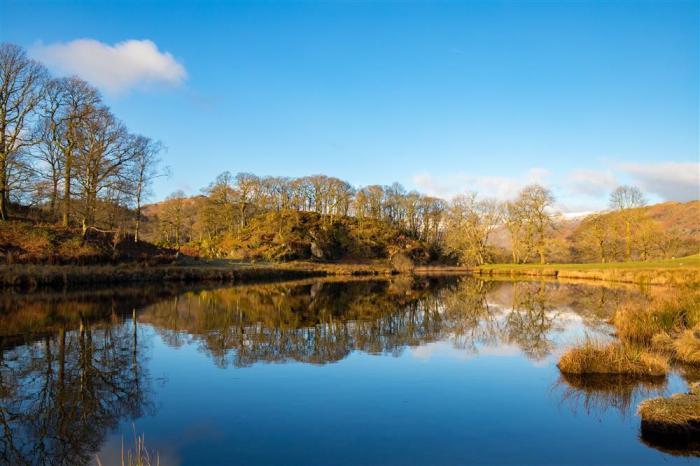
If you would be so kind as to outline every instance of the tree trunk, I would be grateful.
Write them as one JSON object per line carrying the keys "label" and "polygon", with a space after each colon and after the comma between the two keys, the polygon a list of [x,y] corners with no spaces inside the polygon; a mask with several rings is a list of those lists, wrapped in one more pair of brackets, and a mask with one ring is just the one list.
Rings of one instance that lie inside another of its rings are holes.
{"label": "tree trunk", "polygon": [[137,243],[139,242],[140,226],[141,211],[141,207],[140,202],[137,202],[136,214],[135,227],[134,241]]}
{"label": "tree trunk", "polygon": [[8,214],[7,197],[7,167],[8,157],[5,132],[6,129],[4,123],[0,129],[0,138],[0,220],[7,220]]}
{"label": "tree trunk", "polygon": [[71,181],[72,161],[72,157],[68,156],[70,157],[66,157],[66,161],[64,175],[64,188],[63,211],[63,216],[62,223],[64,227],[69,226],[70,217],[71,191]]}
{"label": "tree trunk", "polygon": [[59,182],[58,177],[54,176],[52,178],[52,190],[50,202],[50,210],[51,220],[54,221],[56,220],[56,213],[58,193],[58,184]]}
{"label": "tree trunk", "polygon": [[8,220],[8,207],[7,203],[8,199],[7,181],[6,160],[4,156],[0,156],[0,220]]}

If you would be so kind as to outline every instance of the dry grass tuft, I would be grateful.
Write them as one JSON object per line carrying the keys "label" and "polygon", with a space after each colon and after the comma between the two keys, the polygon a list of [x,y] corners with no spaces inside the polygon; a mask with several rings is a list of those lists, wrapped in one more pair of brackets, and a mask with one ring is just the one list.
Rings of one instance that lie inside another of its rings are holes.
{"label": "dry grass tuft", "polygon": [[675,351],[673,345],[673,339],[667,332],[663,331],[654,335],[651,340],[651,349],[654,351],[666,354],[671,356]]}
{"label": "dry grass tuft", "polygon": [[673,347],[675,351],[675,355],[676,359],[684,363],[691,364],[700,364],[700,328],[696,328],[695,330],[688,330],[682,333],[680,337],[673,342]]}
{"label": "dry grass tuft", "polygon": [[602,344],[588,339],[582,346],[568,350],[560,359],[558,365],[561,372],[571,374],[620,374],[643,377],[658,377],[665,376],[669,370],[669,365],[667,360],[664,356],[652,353],[632,345],[617,343]]}
{"label": "dry grass tuft", "polygon": [[685,329],[692,327],[700,322],[700,293],[685,290],[680,292],[673,291],[656,297],[649,302],[639,301],[628,302],[623,304],[617,309],[613,319],[618,335],[621,339],[642,344],[650,344],[656,335],[663,332],[670,334],[681,332]]}
{"label": "dry grass tuft", "polygon": [[662,327],[658,318],[651,306],[646,306],[642,303],[636,302],[627,302],[618,307],[612,320],[620,339],[645,344],[650,343],[653,337],[657,334],[668,329]]}
{"label": "dry grass tuft", "polygon": [[640,404],[638,412],[642,419],[642,437],[660,443],[693,448],[700,446],[700,387],[696,386],[688,394],[677,394],[667,398],[656,398],[644,401]]}

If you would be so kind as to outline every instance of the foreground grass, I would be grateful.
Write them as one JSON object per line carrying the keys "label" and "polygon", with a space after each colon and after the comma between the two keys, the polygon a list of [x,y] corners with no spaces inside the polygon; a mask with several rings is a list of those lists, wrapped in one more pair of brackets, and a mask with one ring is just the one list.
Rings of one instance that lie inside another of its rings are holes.
{"label": "foreground grass", "polygon": [[639,405],[638,413],[642,419],[642,435],[648,439],[673,444],[689,444],[694,447],[700,447],[700,386],[691,387],[690,393],[677,394],[667,398],[655,398],[644,401]]}
{"label": "foreground grass", "polygon": [[583,374],[588,373],[596,374],[607,373],[641,375],[645,372],[656,372],[659,360],[668,359],[681,363],[700,366],[700,290],[686,288],[669,290],[646,299],[622,303],[616,310],[612,320],[619,341],[605,345],[588,340],[578,347],[572,348],[563,355],[559,362],[560,369],[564,372]]}
{"label": "foreground grass", "polygon": [[[671,290],[654,294],[647,300],[629,301],[619,306],[612,320],[618,339],[614,343],[602,344],[588,340],[578,347],[569,349],[559,360],[558,367],[562,373],[597,377],[601,376],[652,377],[664,377],[669,370],[669,361],[681,367],[700,369],[700,291],[696,287]],[[687,394],[679,394],[666,398],[655,398],[641,403],[638,411],[642,419],[641,427],[643,440],[656,448],[666,449],[677,454],[695,454],[700,451],[700,387],[696,386]]]}
{"label": "foreground grass", "polygon": [[[134,446],[125,451],[123,441],[122,439],[121,454],[121,466],[160,466],[160,458],[157,452],[150,453],[145,445],[145,435],[134,437]],[[103,466],[99,456],[96,456],[96,462],[99,466]]]}

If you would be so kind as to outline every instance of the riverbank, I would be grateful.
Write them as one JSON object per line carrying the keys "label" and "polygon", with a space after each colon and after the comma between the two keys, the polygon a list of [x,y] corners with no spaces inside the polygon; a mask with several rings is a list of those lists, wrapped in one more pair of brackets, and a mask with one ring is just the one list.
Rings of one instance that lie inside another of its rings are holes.
{"label": "riverbank", "polygon": [[381,263],[353,264],[294,262],[275,264],[265,263],[261,264],[225,261],[185,260],[168,265],[140,265],[136,264],[75,266],[71,265],[13,265],[0,267],[0,287],[28,290],[46,287],[51,288],[60,288],[97,285],[147,283],[194,283],[198,282],[247,283],[299,279],[330,276],[388,276],[400,273],[390,265]]}
{"label": "riverbank", "polygon": [[693,286],[700,286],[700,254],[682,258],[660,261],[608,263],[573,264],[490,264],[473,269],[473,273],[482,276],[497,276],[558,278],[582,280],[593,280],[613,282],[630,283],[642,285],[657,285],[672,286],[676,285]]}

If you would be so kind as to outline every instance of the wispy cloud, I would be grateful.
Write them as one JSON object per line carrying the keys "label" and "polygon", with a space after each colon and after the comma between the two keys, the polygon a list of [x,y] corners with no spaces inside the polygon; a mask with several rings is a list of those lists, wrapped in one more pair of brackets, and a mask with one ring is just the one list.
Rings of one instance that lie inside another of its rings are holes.
{"label": "wispy cloud", "polygon": [[484,197],[491,197],[501,200],[513,199],[524,186],[534,183],[546,184],[551,172],[542,168],[532,168],[521,176],[515,177],[476,175],[458,173],[439,177],[428,173],[417,174],[413,178],[413,182],[419,189],[427,194],[448,199],[460,194],[471,192],[477,192]]}
{"label": "wispy cloud", "polygon": [[163,84],[171,86],[177,86],[183,83],[187,77],[186,68],[169,53],[160,51],[154,42],[147,40],[129,40],[110,45],[91,39],[79,39],[68,42],[34,46],[30,51],[33,57],[43,62],[54,72],[61,75],[77,75],[108,93],[119,93],[135,88],[155,84]]}
{"label": "wispy cloud", "polygon": [[700,198],[700,163],[690,162],[686,163],[672,162],[664,162],[660,163],[650,163],[646,164],[634,163],[621,164],[620,170],[624,172],[645,191],[656,194],[664,200],[687,201]]}
{"label": "wispy cloud", "polygon": [[427,194],[449,199],[459,194],[474,191],[483,197],[493,197],[500,200],[507,200],[515,198],[520,190],[527,184],[538,183],[552,189],[557,200],[555,209],[569,217],[573,217],[606,208],[610,193],[621,184],[633,184],[638,186],[656,202],[660,200],[688,201],[700,198],[700,164],[691,162],[664,162],[660,163],[622,163],[602,169],[576,169],[556,176],[545,169],[532,168],[518,176],[486,176],[461,173],[438,176],[428,173],[423,173],[413,177],[413,183],[418,189]]}
{"label": "wispy cloud", "polygon": [[588,196],[595,197],[607,196],[619,183],[615,175],[609,170],[604,170],[578,169],[569,173],[566,177],[566,184],[572,192]]}

